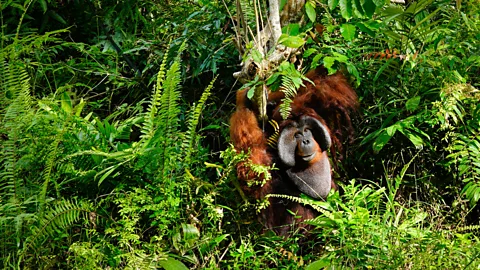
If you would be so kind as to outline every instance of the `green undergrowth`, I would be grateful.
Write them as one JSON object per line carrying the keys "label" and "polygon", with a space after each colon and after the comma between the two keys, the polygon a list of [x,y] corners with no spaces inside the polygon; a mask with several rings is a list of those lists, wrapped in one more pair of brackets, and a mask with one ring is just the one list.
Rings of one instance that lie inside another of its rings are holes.
{"label": "green undergrowth", "polygon": [[[266,268],[307,269],[368,268],[378,269],[397,268],[475,268],[479,266],[480,246],[475,232],[479,227],[452,223],[455,218],[453,211],[440,202],[429,204],[402,198],[400,190],[410,163],[403,168],[400,175],[386,178],[386,185],[366,184],[353,180],[342,186],[343,194],[332,193],[325,202],[289,197],[284,199],[298,200],[318,210],[320,216],[308,222],[314,229],[307,234],[294,234],[286,239],[261,230],[254,220],[254,206],[248,204],[242,197],[235,179],[235,164],[245,158],[229,148],[222,153],[223,164],[209,162],[207,149],[202,147],[198,125],[213,84],[208,87],[198,102],[187,112],[182,111],[179,104],[181,60],[176,56],[171,64],[165,59],[160,68],[150,98],[137,107],[125,106],[118,113],[103,119],[83,111],[88,104],[83,100],[73,100],[67,91],[39,99],[31,96],[29,79],[21,63],[3,61],[2,71],[5,76],[1,126],[2,168],[1,205],[2,265],[6,268],[31,269],[41,267],[93,269],[117,268],[214,269],[262,269]],[[139,128],[139,139],[131,140],[132,131]],[[181,125],[179,115],[186,118],[186,125]]]}
{"label": "green undergrowth", "polygon": [[[258,204],[242,194],[235,172],[236,164],[248,155],[237,153],[228,143],[228,116],[231,111],[231,74],[216,76],[219,71],[238,64],[233,43],[234,35],[226,7],[235,14],[236,6],[231,1],[170,1],[170,6],[148,1],[96,2],[72,2],[76,9],[67,8],[66,1],[8,1],[0,6],[2,30],[0,58],[0,267],[6,269],[416,269],[478,269],[480,265],[478,202],[480,198],[480,136],[479,73],[480,23],[476,1],[411,1],[406,5],[375,1],[307,1],[305,26],[292,25],[284,31],[283,40],[290,46],[304,46],[303,62],[306,69],[324,65],[329,71],[346,70],[360,98],[361,107],[354,119],[356,139],[347,149],[344,161],[334,170],[341,188],[323,201],[290,197],[318,210],[320,216],[307,222],[312,229],[307,233],[299,232],[285,238],[263,230],[256,217]],[[299,82],[301,76],[292,63],[284,63],[270,81],[272,86]],[[242,1],[247,18],[255,18],[254,8]]]}

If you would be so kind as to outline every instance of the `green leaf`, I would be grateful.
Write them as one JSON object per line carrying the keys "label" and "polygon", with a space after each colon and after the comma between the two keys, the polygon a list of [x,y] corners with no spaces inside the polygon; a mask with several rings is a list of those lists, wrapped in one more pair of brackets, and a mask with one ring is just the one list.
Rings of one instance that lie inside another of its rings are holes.
{"label": "green leaf", "polygon": [[418,135],[414,133],[408,129],[400,129],[399,131],[403,134],[413,143],[416,148],[422,148],[424,144],[424,142],[422,138]]}
{"label": "green leaf", "polygon": [[384,6],[385,2],[385,0],[373,0],[374,4],[378,7],[380,8]]}
{"label": "green leaf", "polygon": [[248,90],[247,94],[247,98],[249,99],[253,99],[251,98],[253,97],[255,92],[255,89],[256,88],[252,87]]}
{"label": "green leaf", "polygon": [[339,0],[339,3],[342,17],[348,20],[349,19],[352,17],[352,0]]}
{"label": "green leaf", "polygon": [[375,3],[371,0],[364,0],[363,7],[364,10],[366,15],[368,18],[372,18],[373,14],[375,13],[376,7]]}
{"label": "green leaf", "polygon": [[308,57],[314,53],[318,51],[317,50],[316,48],[310,48],[306,50],[303,54],[304,59],[305,58]]}
{"label": "green leaf", "polygon": [[313,59],[312,58],[311,68],[314,68],[320,65],[317,63],[321,60],[324,55],[320,53],[320,54],[315,55]]}
{"label": "green leaf", "polygon": [[360,0],[353,0],[352,3],[353,10],[355,15],[359,18],[363,18],[365,14],[365,12],[361,4]]}
{"label": "green leaf", "polygon": [[323,62],[325,67],[328,69],[332,68],[333,65],[335,61],[335,58],[328,56],[326,57],[324,57]]}
{"label": "green leaf", "polygon": [[409,99],[406,103],[406,109],[409,111],[413,111],[417,109],[420,103],[421,98],[420,96],[416,96],[414,97]]}
{"label": "green leaf", "polygon": [[390,59],[383,64],[377,72],[374,78],[373,77],[373,81],[376,81],[385,69],[392,63],[393,59],[392,57],[391,59]]}
{"label": "green leaf", "polygon": [[348,62],[347,64],[346,62],[347,70],[350,74],[354,75],[354,76],[356,80],[355,84],[357,88],[359,86],[361,82],[361,78],[357,69],[354,65]]}
{"label": "green leaf", "polygon": [[194,225],[190,224],[182,224],[183,235],[184,239],[197,239],[200,237],[200,233],[198,229]]}
{"label": "green leaf", "polygon": [[291,48],[298,48],[304,45],[305,44],[305,40],[302,38],[298,36],[290,36],[283,34],[279,39],[279,43]]}
{"label": "green leaf", "polygon": [[337,52],[333,52],[333,54],[335,58],[335,60],[342,63],[346,63],[348,61],[348,57],[343,54],[341,54]]}
{"label": "green leaf", "polygon": [[330,10],[331,10],[335,9],[338,5],[339,4],[339,0],[328,0],[328,6]]}
{"label": "green leaf", "polygon": [[382,131],[378,137],[376,139],[373,144],[373,150],[377,153],[385,146],[394,135],[396,131],[396,127],[394,126],[395,125],[391,126]]}
{"label": "green leaf", "polygon": [[268,85],[270,85],[277,81],[277,79],[281,74],[277,72],[277,73],[272,74],[268,79],[266,83]]}
{"label": "green leaf", "polygon": [[64,112],[68,114],[72,114],[72,101],[70,97],[67,92],[64,92],[62,95],[61,103],[61,107]]}
{"label": "green leaf", "polygon": [[305,4],[305,8],[307,15],[311,22],[315,22],[316,20],[316,13],[314,4],[310,1],[309,1]]}
{"label": "green leaf", "polygon": [[256,49],[252,49],[251,53],[253,60],[257,63],[261,63],[263,59],[263,57],[261,53]]}
{"label": "green leaf", "polygon": [[373,31],[363,23],[362,22],[358,22],[354,25],[357,26],[362,32],[366,33],[372,37],[375,37],[375,32]]}
{"label": "green leaf", "polygon": [[49,16],[55,20],[65,25],[68,23],[57,13],[51,10],[49,10],[48,13]]}
{"label": "green leaf", "polygon": [[300,25],[297,23],[292,23],[282,28],[282,33],[287,34],[291,36],[295,36],[299,35],[300,31]]}
{"label": "green leaf", "polygon": [[100,186],[105,179],[116,170],[118,166],[114,165],[113,166],[106,168],[108,169],[103,170],[97,174],[100,174],[104,172],[105,172],[99,180],[98,182],[98,186]]}
{"label": "green leaf", "polygon": [[323,269],[329,266],[330,266],[331,262],[330,263],[330,258],[324,258],[319,260],[318,260],[311,263],[307,266],[306,266],[305,270],[318,270]]}
{"label": "green leaf", "polygon": [[355,36],[356,31],[356,27],[354,25],[350,24],[342,24],[340,28],[342,36],[348,41],[352,41]]}
{"label": "green leaf", "polygon": [[80,103],[76,106],[75,107],[75,114],[76,116],[80,116],[81,113],[83,109],[86,104],[86,103],[83,98],[81,98]]}
{"label": "green leaf", "polygon": [[188,270],[188,268],[181,262],[177,260],[170,257],[163,261],[164,260],[159,261],[159,264],[166,270]]}
{"label": "green leaf", "polygon": [[40,3],[41,8],[44,14],[45,13],[46,13],[48,8],[47,5],[47,4],[46,0],[41,0],[39,1]]}

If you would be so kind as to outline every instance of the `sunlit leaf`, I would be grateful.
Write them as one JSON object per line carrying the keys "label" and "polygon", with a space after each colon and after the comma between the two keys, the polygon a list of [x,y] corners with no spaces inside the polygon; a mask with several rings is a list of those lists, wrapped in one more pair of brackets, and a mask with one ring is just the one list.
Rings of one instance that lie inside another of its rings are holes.
{"label": "sunlit leaf", "polygon": [[422,138],[421,137],[410,130],[408,129],[400,129],[399,131],[403,134],[413,143],[416,148],[422,148],[424,144],[424,142]]}
{"label": "sunlit leaf", "polygon": [[305,40],[302,38],[298,36],[290,36],[283,34],[279,39],[279,43],[291,48],[298,48],[304,45],[305,44]]}
{"label": "sunlit leaf", "polygon": [[341,27],[340,26],[342,36],[346,39],[344,40],[350,41],[354,39],[356,31],[356,27],[354,25],[350,24],[342,24]]}
{"label": "sunlit leaf", "polygon": [[253,60],[257,63],[261,63],[263,58],[262,54],[256,49],[252,49],[251,53]]}
{"label": "sunlit leaf", "polygon": [[311,263],[307,266],[306,265],[305,270],[318,270],[323,269],[327,267],[331,264],[330,259],[331,258],[325,258],[318,260]]}
{"label": "sunlit leaf", "polygon": [[328,57],[324,57],[323,62],[325,67],[328,69],[332,67],[335,61],[335,58],[334,57],[326,56]]}
{"label": "sunlit leaf", "polygon": [[339,3],[342,17],[346,19],[350,19],[352,16],[352,4],[351,0],[339,0]]}
{"label": "sunlit leaf", "polygon": [[318,51],[317,50],[316,48],[310,48],[306,50],[303,54],[304,59],[305,58],[308,57],[312,54]]}
{"label": "sunlit leaf", "polygon": [[416,96],[414,97],[409,99],[406,103],[406,109],[410,111],[413,111],[417,109],[420,103],[421,98],[420,96]]}
{"label": "sunlit leaf", "polygon": [[378,152],[383,149],[383,148],[389,141],[392,138],[396,131],[396,128],[393,126],[389,126],[391,127],[387,128],[381,132],[374,142],[372,147],[375,152]]}
{"label": "sunlit leaf", "polygon": [[159,264],[166,270],[188,270],[188,268],[181,262],[177,260],[170,257],[165,260],[163,260],[159,261]]}
{"label": "sunlit leaf", "polygon": [[255,89],[256,88],[252,87],[248,90],[247,94],[247,98],[249,99],[253,99],[251,98],[253,97],[255,92]]}
{"label": "sunlit leaf", "polygon": [[62,95],[61,103],[61,107],[64,112],[68,114],[71,114],[72,112],[72,101],[70,97],[67,92],[64,92]]}
{"label": "sunlit leaf", "polygon": [[292,23],[282,28],[282,33],[287,34],[291,36],[295,36],[299,34],[300,32],[300,25],[297,23]]}
{"label": "sunlit leaf", "polygon": [[338,5],[339,4],[339,0],[328,0],[328,5],[330,9],[331,10],[335,9]]}
{"label": "sunlit leaf", "polygon": [[373,0],[373,3],[378,7],[383,7],[384,3],[385,5],[385,0]]}
{"label": "sunlit leaf", "polygon": [[313,3],[309,1],[306,3],[305,4],[305,8],[307,15],[311,22],[315,22],[316,20],[316,13],[314,3]]}

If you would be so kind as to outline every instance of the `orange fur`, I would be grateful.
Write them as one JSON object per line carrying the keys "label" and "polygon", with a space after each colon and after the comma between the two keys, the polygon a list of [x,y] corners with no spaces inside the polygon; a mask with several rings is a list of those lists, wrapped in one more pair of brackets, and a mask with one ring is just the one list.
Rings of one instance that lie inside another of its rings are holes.
{"label": "orange fur", "polygon": [[[281,130],[292,121],[296,121],[303,115],[308,115],[322,122],[328,129],[332,141],[331,152],[334,162],[337,162],[336,151],[342,153],[344,142],[353,140],[353,129],[349,113],[358,109],[358,98],[355,92],[349,85],[346,78],[340,73],[328,76],[324,68],[320,67],[305,74],[314,83],[304,82],[306,87],[301,87],[291,105],[291,114],[287,120],[282,119],[279,112],[279,106],[285,95],[280,91],[269,93],[268,102],[275,107],[268,112],[270,118],[276,120],[280,125]],[[272,134],[272,130],[262,130],[257,119],[257,114],[251,102],[246,97],[246,90],[237,91],[237,108],[230,120],[230,133],[231,139],[237,151],[250,152],[250,163],[269,166],[274,163],[278,164],[278,155],[276,151],[268,147],[266,139]],[[297,203],[285,200],[270,198],[270,206],[262,210],[260,217],[261,222],[268,228],[273,229],[279,234],[286,235],[291,229],[290,225],[316,216],[316,212],[312,209]],[[244,161],[237,166],[237,175],[240,180],[242,188],[246,194],[259,199],[270,193],[291,195],[296,196],[300,193],[296,188],[281,172],[276,170],[271,172],[273,178],[268,183],[261,187],[257,186],[248,187],[248,182],[254,179],[265,177],[261,175],[256,175]],[[297,216],[301,216],[301,220],[296,220],[286,209],[295,212]],[[326,149],[320,149],[317,143],[319,153]],[[318,158],[325,158],[325,155],[318,155]],[[332,189],[336,187],[332,180]]]}

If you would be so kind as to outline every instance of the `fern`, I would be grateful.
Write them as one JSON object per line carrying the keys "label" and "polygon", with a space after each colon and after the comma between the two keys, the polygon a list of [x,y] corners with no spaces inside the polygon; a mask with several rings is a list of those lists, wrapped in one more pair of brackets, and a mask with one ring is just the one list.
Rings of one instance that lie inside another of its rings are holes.
{"label": "fern", "polygon": [[433,106],[436,110],[437,122],[441,128],[450,131],[448,134],[453,138],[452,142],[447,149],[450,153],[447,157],[448,162],[447,165],[455,164],[457,169],[456,174],[462,179],[465,185],[462,191],[473,206],[480,200],[480,119],[478,101],[478,90],[469,85],[459,84],[446,86],[440,94],[441,101],[435,102]]}
{"label": "fern", "polygon": [[466,136],[458,133],[458,138],[454,142],[452,148],[454,152],[446,157],[458,165],[458,175],[463,178],[463,180],[466,184],[462,191],[462,192],[470,201],[473,206],[480,200],[480,135]]}
{"label": "fern", "polygon": [[157,115],[158,107],[160,104],[160,99],[162,91],[162,84],[165,78],[165,70],[167,62],[168,50],[164,54],[164,56],[161,64],[160,69],[157,75],[157,81],[153,89],[152,97],[148,108],[148,112],[145,115],[143,124],[141,130],[142,135],[141,136],[144,142],[145,147],[153,137],[156,128],[155,123],[155,119]]}
{"label": "fern", "polygon": [[279,194],[269,194],[266,196],[267,198],[272,197],[286,199],[295,202],[310,206],[317,211],[323,214],[327,217],[333,220],[334,218],[333,214],[320,206],[322,202],[300,197],[293,196],[289,195]]}
{"label": "fern", "polygon": [[192,153],[194,143],[197,137],[196,130],[199,120],[200,116],[202,112],[206,101],[211,94],[211,90],[218,76],[216,76],[211,82],[205,90],[202,95],[197,105],[194,105],[194,109],[191,112],[188,119],[188,124],[187,122],[188,128],[186,132],[185,131],[182,147],[183,153],[185,153],[185,157],[184,159],[186,164],[190,164],[190,157]]}
{"label": "fern", "polygon": [[13,62],[9,64],[3,61],[1,73],[2,81],[2,92],[1,105],[1,114],[3,117],[0,123],[0,134],[3,134],[8,139],[0,141],[2,149],[0,156],[0,163],[4,170],[0,176],[1,181],[0,188],[0,194],[13,198],[15,203],[20,203],[19,184],[20,182],[16,174],[16,165],[17,160],[16,155],[18,148],[16,144],[22,137],[23,132],[21,123],[19,126],[19,120],[25,117],[29,112],[31,101],[29,79],[28,75],[23,67],[19,63]]}
{"label": "fern", "polygon": [[180,94],[179,88],[180,80],[180,62],[175,61],[167,72],[166,74],[166,78],[162,85],[164,92],[160,99],[160,105],[157,122],[159,123],[157,133],[155,136],[157,139],[167,137],[169,137],[178,124],[178,115],[180,112],[179,104]]}
{"label": "fern", "polygon": [[175,129],[178,125],[178,115],[180,112],[179,104],[180,94],[180,82],[181,78],[180,74],[181,62],[180,56],[185,48],[185,41],[180,47],[177,55],[174,62],[169,69],[166,74],[166,78],[162,85],[164,92],[160,99],[160,107],[157,120],[159,124],[159,128],[156,135],[157,138],[170,137]]}
{"label": "fern", "polygon": [[75,199],[71,200],[61,200],[52,205],[50,209],[43,216],[38,222],[38,225],[31,229],[31,236],[26,239],[24,247],[21,253],[21,259],[30,252],[30,250],[35,248],[39,245],[41,245],[44,239],[49,236],[54,236],[59,231],[65,231],[65,229],[79,221],[83,212],[85,214],[92,213],[93,209],[92,205],[90,203],[83,201],[78,201]]}
{"label": "fern", "polygon": [[57,195],[57,197],[60,197],[60,189],[56,180],[52,178],[52,173],[56,164],[57,156],[59,152],[59,146],[63,138],[64,132],[66,131],[67,127],[66,128],[67,123],[63,122],[64,125],[62,131],[56,135],[54,140],[51,144],[49,148],[49,152],[48,157],[43,174],[44,183],[43,183],[40,195],[40,202],[41,206],[40,210],[41,212],[46,201],[47,194],[49,182],[53,182],[55,184]]}
{"label": "fern", "polygon": [[[304,86],[303,81],[308,80],[302,73],[297,70],[293,64],[287,62],[283,62],[279,67],[279,72],[274,74],[269,80],[266,84],[273,84],[272,86],[274,89],[280,87],[280,90],[285,93],[285,97],[280,105],[280,113],[283,119],[287,119],[289,115],[291,110],[290,106],[294,98],[297,94],[297,90],[302,86]],[[275,83],[277,76],[281,76],[280,86],[279,84]]]}

